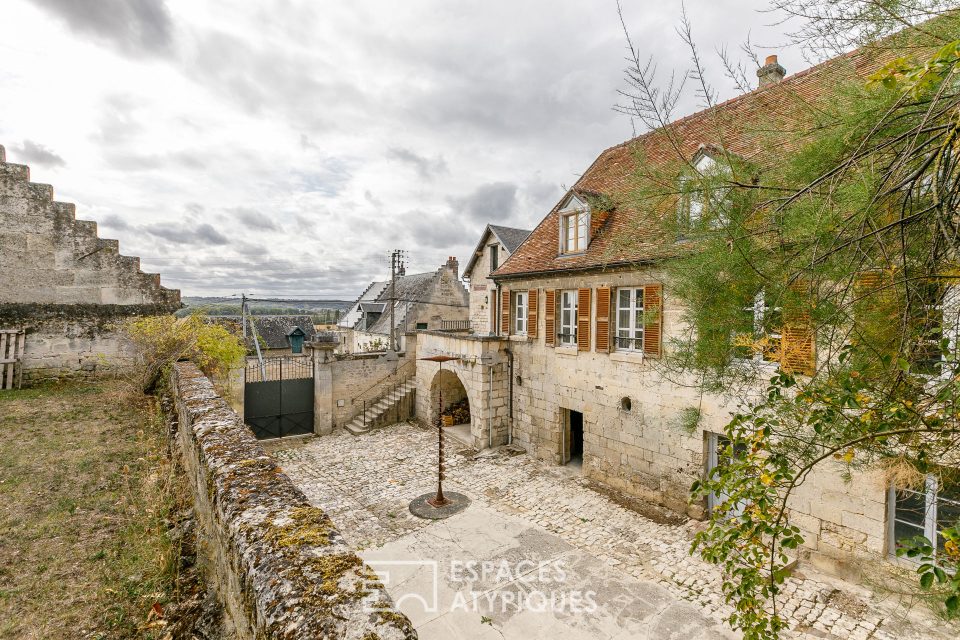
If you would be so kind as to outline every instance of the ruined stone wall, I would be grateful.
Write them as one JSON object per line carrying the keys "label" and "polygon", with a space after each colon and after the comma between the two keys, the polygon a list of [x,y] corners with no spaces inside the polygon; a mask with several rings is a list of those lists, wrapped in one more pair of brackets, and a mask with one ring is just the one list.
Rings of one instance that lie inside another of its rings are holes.
{"label": "ruined stone wall", "polygon": [[311,506],[302,492],[291,482],[193,363],[176,363],[173,378],[173,392],[178,423],[177,437],[194,500],[206,576],[224,605],[227,618],[239,639],[283,638],[291,640],[323,638],[400,640],[417,638],[408,619],[397,612],[383,586],[344,540],[329,517],[321,509]]}
{"label": "ruined stone wall", "polygon": [[24,378],[28,380],[93,372],[120,354],[121,348],[110,326],[131,316],[171,312],[180,306],[180,292],[161,287],[159,275],[140,272],[138,258],[120,255],[118,241],[98,238],[96,222],[75,219],[75,205],[54,201],[52,186],[30,182],[28,166],[5,162],[5,151],[0,147],[0,310],[0,328],[27,328],[24,361]]}
{"label": "ruined stone wall", "polygon": [[[721,433],[740,402],[752,399],[700,395],[693,380],[688,386],[671,383],[656,371],[652,361],[637,353],[599,353],[595,351],[595,294],[591,301],[591,351],[578,352],[575,347],[547,347],[544,342],[544,290],[605,286],[639,286],[663,281],[664,274],[652,270],[615,272],[503,283],[513,291],[539,287],[539,337],[510,336],[510,347],[515,353],[513,438],[536,457],[559,465],[563,461],[563,409],[584,413],[583,475],[615,488],[698,518],[706,516],[706,504],[689,504],[689,486],[705,473],[708,432]],[[806,556],[814,556],[824,569],[845,572],[858,555],[883,556],[885,494],[882,479],[858,475],[850,483],[843,482],[838,471],[822,469],[815,474],[790,502],[796,524],[807,534]],[[670,296],[669,287],[664,287],[663,329],[665,347],[671,336],[680,336],[683,308]],[[702,417],[696,426],[684,424],[683,409],[700,408]],[[624,409],[623,398],[630,398],[629,410]]]}

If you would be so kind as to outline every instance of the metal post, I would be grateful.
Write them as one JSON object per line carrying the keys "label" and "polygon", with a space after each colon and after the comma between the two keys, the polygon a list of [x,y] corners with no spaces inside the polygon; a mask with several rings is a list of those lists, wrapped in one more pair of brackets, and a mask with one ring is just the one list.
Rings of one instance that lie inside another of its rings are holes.
{"label": "metal post", "polygon": [[[438,439],[438,477],[437,492],[434,498],[427,502],[435,507],[445,506],[449,501],[444,497],[442,487],[442,481],[444,478],[444,471],[443,448],[444,440],[443,436],[442,403],[442,376],[440,374],[440,383],[438,387],[438,415],[437,419]],[[442,361],[439,364],[439,372],[442,374]]]}
{"label": "metal post", "polygon": [[395,295],[396,275],[397,260],[398,252],[395,250],[391,255],[391,288],[390,329],[390,351],[396,351],[395,328],[395,315],[396,299]]}

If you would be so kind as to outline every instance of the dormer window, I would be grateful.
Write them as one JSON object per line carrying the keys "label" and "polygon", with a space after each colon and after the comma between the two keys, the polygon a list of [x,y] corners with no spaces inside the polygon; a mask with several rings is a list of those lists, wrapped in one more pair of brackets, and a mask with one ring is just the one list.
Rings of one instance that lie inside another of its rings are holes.
{"label": "dormer window", "polygon": [[583,253],[586,249],[589,241],[590,214],[588,205],[574,195],[570,197],[565,206],[560,211],[560,253],[565,254]]}
{"label": "dormer window", "polygon": [[701,150],[692,162],[693,172],[680,178],[679,190],[680,196],[678,207],[678,226],[681,237],[694,230],[705,228],[717,229],[726,225],[728,219],[726,209],[728,195],[730,187],[726,185],[730,178],[731,173],[729,167],[720,163],[706,152]]}

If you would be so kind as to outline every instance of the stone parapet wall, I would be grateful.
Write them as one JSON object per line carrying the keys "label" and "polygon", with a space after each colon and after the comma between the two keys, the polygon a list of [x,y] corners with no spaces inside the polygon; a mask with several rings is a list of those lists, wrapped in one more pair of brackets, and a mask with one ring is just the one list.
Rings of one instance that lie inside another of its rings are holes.
{"label": "stone parapet wall", "polygon": [[208,578],[222,601],[236,637],[243,639],[280,638],[286,640],[332,638],[351,640],[396,640],[417,638],[408,619],[396,611],[381,582],[347,544],[324,511],[311,506],[216,391],[210,381],[191,363],[176,363],[172,381],[178,425],[177,435],[194,501]]}
{"label": "stone parapet wall", "polygon": [[24,328],[27,333],[23,358],[23,378],[25,382],[87,376],[114,369],[124,359],[124,346],[117,336],[116,328],[118,324],[132,317],[165,314],[171,310],[165,305],[131,305],[12,303],[0,303],[0,328]]}

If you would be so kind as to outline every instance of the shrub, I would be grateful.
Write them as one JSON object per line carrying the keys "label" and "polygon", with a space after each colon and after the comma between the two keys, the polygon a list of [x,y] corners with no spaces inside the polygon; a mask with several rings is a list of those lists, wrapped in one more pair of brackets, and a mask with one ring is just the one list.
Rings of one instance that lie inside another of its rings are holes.
{"label": "shrub", "polygon": [[131,319],[120,325],[120,332],[130,346],[128,373],[130,384],[142,392],[152,392],[176,360],[192,359],[208,376],[221,376],[244,359],[246,350],[240,338],[220,325],[209,323],[199,314],[193,314],[184,318],[177,318],[173,316],[153,316]]}

